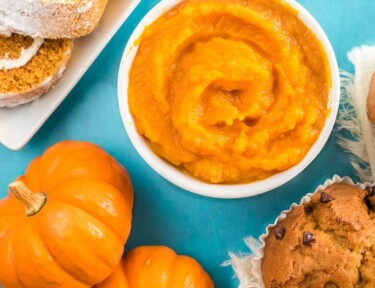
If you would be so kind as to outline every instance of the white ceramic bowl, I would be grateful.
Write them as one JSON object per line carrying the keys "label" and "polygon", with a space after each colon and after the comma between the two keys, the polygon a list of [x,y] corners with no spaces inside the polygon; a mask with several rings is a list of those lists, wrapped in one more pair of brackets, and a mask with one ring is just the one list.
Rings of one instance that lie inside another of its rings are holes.
{"label": "white ceramic bowl", "polygon": [[191,192],[209,197],[224,198],[239,198],[252,196],[272,190],[284,184],[296,176],[306,168],[315,158],[323,148],[332,130],[337,115],[340,95],[340,82],[338,66],[334,52],[330,43],[327,37],[322,29],[315,19],[300,4],[293,0],[286,0],[290,5],[299,11],[299,16],[303,21],[317,36],[324,46],[329,59],[329,62],[332,75],[332,88],[329,97],[328,107],[331,111],[329,115],[318,139],[301,162],[289,169],[274,175],[266,179],[246,184],[209,184],[188,175],[166,161],[154,154],[143,137],[139,135],[134,124],[133,119],[129,110],[127,94],[128,88],[128,77],[132,64],[134,58],[138,50],[138,46],[134,44],[141,35],[145,27],[153,22],[167,11],[182,1],[180,0],[162,0],[159,4],[154,7],[143,19],[136,28],[129,40],[124,52],[120,67],[118,83],[118,95],[121,114],[126,131],[133,145],[144,160],[158,173],[167,180],[184,189]]}

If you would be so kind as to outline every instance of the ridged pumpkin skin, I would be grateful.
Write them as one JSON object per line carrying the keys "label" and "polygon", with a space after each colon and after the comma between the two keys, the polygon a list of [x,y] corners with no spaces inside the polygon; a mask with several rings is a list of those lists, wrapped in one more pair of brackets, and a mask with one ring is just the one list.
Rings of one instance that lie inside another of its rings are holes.
{"label": "ridged pumpkin skin", "polygon": [[24,176],[18,177],[35,196],[37,192],[47,193],[48,200],[36,215],[25,217],[25,206],[10,192],[8,197],[0,201],[0,284],[7,288],[48,288],[52,287],[87,288],[101,282],[109,276],[120,260],[123,252],[123,247],[130,233],[133,201],[133,191],[128,174],[124,168],[113,158],[99,147],[85,142],[64,141],[51,147],[40,157],[31,162]]}
{"label": "ridged pumpkin skin", "polygon": [[141,246],[132,250],[125,256],[120,264],[107,280],[95,287],[98,288],[213,288],[214,284],[209,276],[198,262],[191,257],[178,255],[172,250],[164,246]]}

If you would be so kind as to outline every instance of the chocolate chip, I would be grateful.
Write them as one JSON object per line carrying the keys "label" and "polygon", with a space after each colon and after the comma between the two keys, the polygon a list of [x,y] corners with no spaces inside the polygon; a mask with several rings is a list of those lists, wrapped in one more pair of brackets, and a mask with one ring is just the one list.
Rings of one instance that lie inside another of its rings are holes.
{"label": "chocolate chip", "polygon": [[375,187],[366,187],[365,190],[367,193],[367,194],[364,198],[364,202],[367,206],[370,211],[375,211]]}
{"label": "chocolate chip", "polygon": [[375,208],[371,200],[370,199],[371,197],[375,197],[373,196],[367,196],[364,198],[364,202],[369,210],[371,211],[375,211]]}
{"label": "chocolate chip", "polygon": [[367,195],[370,196],[375,196],[375,187],[366,187],[365,191],[366,190],[367,191]]}
{"label": "chocolate chip", "polygon": [[336,199],[335,198],[331,196],[327,193],[325,192],[321,192],[320,198],[320,202],[323,203],[327,203],[332,201]]}
{"label": "chocolate chip", "polygon": [[286,231],[284,227],[281,225],[277,225],[274,230],[275,238],[278,240],[282,240],[284,238],[285,232]]}
{"label": "chocolate chip", "polygon": [[308,232],[304,232],[303,235],[303,244],[306,245],[311,245],[314,241],[315,243],[315,237],[312,233]]}
{"label": "chocolate chip", "polygon": [[314,207],[312,206],[305,206],[305,207],[304,211],[305,209],[305,214],[309,215],[309,214],[313,213],[314,209]]}
{"label": "chocolate chip", "polygon": [[332,281],[328,281],[330,282],[325,283],[324,288],[339,288],[339,286],[333,282]]}

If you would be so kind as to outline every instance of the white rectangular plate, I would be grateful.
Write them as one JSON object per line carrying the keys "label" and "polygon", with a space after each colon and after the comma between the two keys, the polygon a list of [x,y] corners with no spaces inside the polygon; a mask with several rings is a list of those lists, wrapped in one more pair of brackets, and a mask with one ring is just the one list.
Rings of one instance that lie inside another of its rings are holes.
{"label": "white rectangular plate", "polygon": [[75,45],[72,57],[63,76],[53,89],[47,94],[35,101],[25,105],[10,109],[6,108],[0,109],[0,143],[12,150],[18,150],[25,146],[34,135],[65,98],[77,83],[128,17],[140,2],[140,0],[110,0],[102,19],[98,27],[91,35],[75,40]]}

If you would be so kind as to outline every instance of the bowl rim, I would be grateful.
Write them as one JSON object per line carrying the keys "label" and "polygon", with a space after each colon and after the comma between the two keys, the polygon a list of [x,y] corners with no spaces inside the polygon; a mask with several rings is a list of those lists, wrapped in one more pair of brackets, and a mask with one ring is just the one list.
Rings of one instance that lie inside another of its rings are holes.
{"label": "bowl rim", "polygon": [[118,76],[118,100],[122,121],[128,136],[133,146],[146,163],[156,172],[168,181],[183,189],[193,193],[212,198],[232,199],[249,197],[268,192],[285,184],[301,173],[318,155],[324,147],[333,129],[338,111],[340,98],[340,84],[339,69],[334,51],[328,38],[319,24],[311,14],[300,4],[293,0],[283,0],[288,4],[298,11],[298,16],[314,33],[321,42],[327,55],[331,72],[331,76],[332,86],[329,95],[328,107],[330,111],[319,137],[311,147],[303,159],[296,165],[284,171],[280,172],[265,179],[253,182],[240,184],[213,184],[207,183],[191,176],[166,161],[157,155],[152,151],[144,137],[138,134],[128,104],[128,76],[135,56],[138,49],[138,40],[146,27],[166,12],[181,2],[183,0],[162,0],[147,13],[139,23],[130,37],[124,50],[120,65]]}

